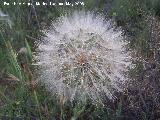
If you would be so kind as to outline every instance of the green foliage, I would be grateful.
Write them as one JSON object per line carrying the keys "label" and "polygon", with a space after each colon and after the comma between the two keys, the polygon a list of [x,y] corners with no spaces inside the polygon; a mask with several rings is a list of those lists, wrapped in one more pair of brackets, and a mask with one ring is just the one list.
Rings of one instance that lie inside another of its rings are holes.
{"label": "green foliage", "polygon": [[4,44],[6,44],[6,47],[8,51],[8,58],[7,56],[9,63],[8,65],[10,66],[8,66],[9,68],[8,67],[9,73],[13,74],[21,80],[23,79],[22,75],[21,68],[17,60],[17,56],[12,47],[9,41],[8,41]]}
{"label": "green foliage", "polygon": [[160,1],[158,0],[154,0],[153,3],[153,8],[155,12],[156,15],[160,16]]}
{"label": "green foliage", "polygon": [[103,10],[104,9],[105,1],[106,0],[84,0],[85,6],[86,9],[89,10],[95,10],[95,8],[98,10]]}
{"label": "green foliage", "polygon": [[137,5],[136,7],[137,3],[135,1],[131,0],[114,0],[112,4],[113,4],[114,7],[112,7],[111,14],[113,16],[117,17],[118,19],[125,20],[131,19],[131,18],[136,16],[137,14]]}

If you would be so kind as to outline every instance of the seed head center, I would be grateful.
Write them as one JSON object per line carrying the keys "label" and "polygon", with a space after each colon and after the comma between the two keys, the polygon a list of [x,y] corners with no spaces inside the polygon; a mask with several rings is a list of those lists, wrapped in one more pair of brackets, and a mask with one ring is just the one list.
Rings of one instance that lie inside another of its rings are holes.
{"label": "seed head center", "polygon": [[76,60],[79,65],[84,65],[88,62],[87,58],[87,54],[85,53],[81,53],[76,56]]}

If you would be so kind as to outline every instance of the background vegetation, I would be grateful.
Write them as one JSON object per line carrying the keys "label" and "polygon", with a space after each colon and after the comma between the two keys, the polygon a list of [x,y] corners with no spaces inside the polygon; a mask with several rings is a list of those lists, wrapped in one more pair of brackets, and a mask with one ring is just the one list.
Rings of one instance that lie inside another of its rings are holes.
{"label": "background vegetation", "polygon": [[[160,120],[160,70],[160,23],[159,19],[160,15],[160,0],[84,0],[85,6],[68,7],[38,6],[19,6],[21,5],[13,6],[14,5],[5,6],[0,2],[0,119],[5,120],[79,120]],[[70,103],[64,103],[63,98],[59,101],[46,90],[43,85],[38,84],[36,78],[33,73],[34,67],[32,64],[32,55],[36,46],[33,42],[40,41],[41,29],[49,27],[52,21],[65,12],[69,10],[84,9],[89,10],[95,10],[101,12],[108,17],[114,19],[118,26],[122,27],[126,36],[128,36],[128,40],[130,43],[130,47],[134,54],[134,62],[136,67],[132,69],[130,75],[132,79],[132,83],[126,90],[124,94],[119,94],[115,101],[107,101],[104,106],[92,105],[88,100],[85,105],[80,103],[74,105]],[[15,0],[15,2],[27,2],[27,0]],[[37,0],[41,2],[43,0]]]}

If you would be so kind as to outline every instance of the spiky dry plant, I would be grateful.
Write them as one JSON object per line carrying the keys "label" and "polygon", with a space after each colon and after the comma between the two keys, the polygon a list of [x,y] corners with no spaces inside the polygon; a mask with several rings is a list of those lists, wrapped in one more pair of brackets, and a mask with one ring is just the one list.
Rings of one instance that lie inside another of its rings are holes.
{"label": "spiky dry plant", "polygon": [[112,99],[115,97],[114,92],[117,91],[122,91],[125,85],[127,78],[124,74],[127,70],[130,63],[130,57],[129,53],[125,49],[126,43],[120,29],[116,30],[112,22],[110,21],[106,21],[102,15],[98,15],[91,12],[84,12],[75,12],[69,15],[66,15],[59,18],[56,23],[53,23],[53,25],[49,32],[45,32],[46,36],[44,39],[44,42],[39,44],[36,57],[37,62],[41,67],[40,74],[41,72],[40,80],[46,84],[47,88],[55,94],[57,94],[66,98],[71,101],[75,99],[82,100],[87,97],[96,102],[101,103],[103,97],[106,96],[110,99]]}

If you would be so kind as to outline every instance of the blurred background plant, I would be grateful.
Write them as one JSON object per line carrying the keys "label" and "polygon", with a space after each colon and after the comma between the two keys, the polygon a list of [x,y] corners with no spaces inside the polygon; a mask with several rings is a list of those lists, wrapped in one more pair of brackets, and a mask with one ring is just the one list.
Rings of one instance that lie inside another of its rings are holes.
{"label": "blurred background plant", "polygon": [[[159,19],[160,15],[160,0],[135,0],[137,1],[129,0],[84,0],[85,6],[71,7],[36,6],[16,5],[17,6],[12,5],[6,6],[0,3],[0,119],[4,120],[13,119],[18,120],[16,119],[50,120],[54,119],[59,120],[59,119],[67,120],[71,119],[74,120],[78,119],[81,120],[122,120],[127,119],[134,120],[138,120],[142,119],[147,120],[156,120],[160,119],[160,68],[159,64],[160,60],[160,53],[159,49],[160,37],[159,30],[160,23]],[[108,101],[107,100],[104,106],[91,105],[89,101],[84,105],[78,104],[63,103],[62,101],[57,101],[56,96],[53,96],[45,90],[44,86],[37,84],[36,78],[33,74],[33,69],[37,69],[32,66],[32,53],[37,45],[33,45],[35,40],[40,40],[41,32],[42,28],[48,28],[53,20],[68,10],[81,9],[84,8],[90,10],[96,10],[106,15],[107,17],[115,19],[118,26],[121,26],[130,43],[130,47],[134,54],[135,58],[135,68],[131,70],[132,84],[128,88],[124,94],[119,94],[117,98],[114,102]],[[15,2],[27,2],[27,0],[15,0]],[[37,0],[41,2],[43,0]]]}

